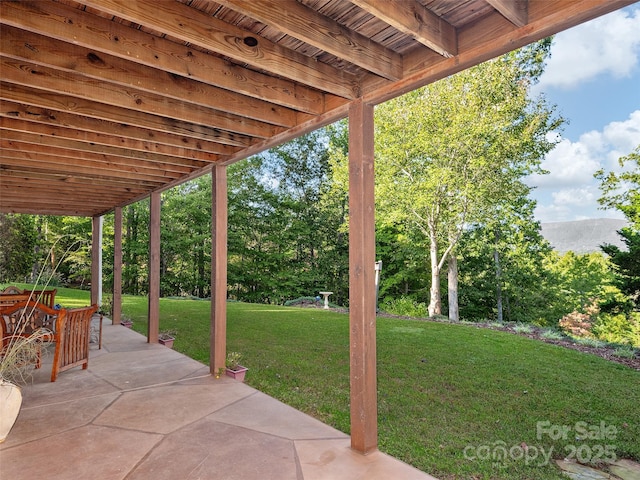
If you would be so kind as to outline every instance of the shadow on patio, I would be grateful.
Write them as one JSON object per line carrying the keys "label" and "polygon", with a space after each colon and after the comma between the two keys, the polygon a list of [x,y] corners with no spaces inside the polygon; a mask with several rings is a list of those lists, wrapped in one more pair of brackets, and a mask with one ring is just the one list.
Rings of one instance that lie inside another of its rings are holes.
{"label": "shadow on patio", "polygon": [[89,370],[75,368],[60,375],[54,384],[49,381],[52,354],[45,357],[43,367],[34,374],[33,383],[23,389],[24,400],[20,415],[6,442],[0,445],[0,469],[3,478],[38,479],[174,479],[276,479],[280,480],[349,479],[434,479],[429,476],[381,452],[363,456],[351,450],[348,436],[246,385],[226,377],[216,379],[209,374],[208,367],[161,345],[148,344],[144,337],[126,328],[105,322],[102,349],[92,344]]}

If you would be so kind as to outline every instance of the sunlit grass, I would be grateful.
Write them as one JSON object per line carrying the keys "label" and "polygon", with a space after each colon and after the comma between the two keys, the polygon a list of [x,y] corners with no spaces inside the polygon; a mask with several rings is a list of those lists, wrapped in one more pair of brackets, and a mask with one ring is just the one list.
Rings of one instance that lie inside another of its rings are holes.
{"label": "sunlit grass", "polygon": [[[379,448],[441,479],[562,479],[556,465],[541,465],[542,459],[478,459],[478,448],[494,448],[499,445],[517,449],[524,445],[553,451],[553,458],[563,458],[575,447],[587,444],[592,452],[602,445],[614,445],[616,457],[640,459],[640,373],[596,356],[540,342],[506,332],[455,324],[379,318],[377,324]],[[349,433],[349,323],[347,315],[324,310],[228,303],[228,350],[242,352],[244,364],[250,368],[247,377],[248,384]],[[210,305],[208,301],[160,299],[160,328],[177,331],[174,348],[204,363],[208,363]],[[578,421],[593,426],[608,425],[616,428],[615,438],[578,441],[573,434],[557,439],[538,432],[538,422],[574,429]],[[147,298],[124,296],[123,313],[134,320],[134,329],[146,333]],[[58,295],[62,304],[89,298],[87,293],[60,289]]]}

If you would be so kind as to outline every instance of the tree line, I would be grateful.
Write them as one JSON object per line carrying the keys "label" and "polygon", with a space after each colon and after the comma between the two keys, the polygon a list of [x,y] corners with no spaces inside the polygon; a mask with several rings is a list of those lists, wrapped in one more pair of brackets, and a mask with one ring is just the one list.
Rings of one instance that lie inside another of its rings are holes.
{"label": "tree line", "polygon": [[[549,38],[376,107],[376,253],[383,266],[379,296],[382,308],[401,314],[438,315],[445,313],[453,320],[517,321],[553,325],[570,312],[586,309],[596,298],[605,313],[625,316],[628,325],[638,308],[638,239],[640,230],[637,170],[620,175],[600,171],[603,206],[622,210],[632,225],[621,232],[630,252],[606,246],[607,257],[601,254],[559,256],[542,237],[525,177],[533,173],[544,173],[539,164],[554,146],[553,133],[565,122],[542,97],[532,97],[530,89],[542,73],[551,42]],[[315,297],[319,291],[333,291],[332,302],[348,307],[348,130],[345,122],[340,122],[228,167],[228,296],[241,301],[279,304],[301,297]],[[86,288],[90,278],[90,219],[2,214],[0,218],[0,282],[28,280],[45,264],[60,283]],[[211,177],[205,176],[162,193],[161,234],[161,296],[210,296],[211,226]],[[143,201],[123,208],[123,293],[138,295],[147,292],[149,202]],[[103,273],[106,291],[113,283],[113,215],[106,215],[104,224]],[[638,151],[620,160],[628,165],[638,164]],[[44,261],[45,252],[54,253]]]}

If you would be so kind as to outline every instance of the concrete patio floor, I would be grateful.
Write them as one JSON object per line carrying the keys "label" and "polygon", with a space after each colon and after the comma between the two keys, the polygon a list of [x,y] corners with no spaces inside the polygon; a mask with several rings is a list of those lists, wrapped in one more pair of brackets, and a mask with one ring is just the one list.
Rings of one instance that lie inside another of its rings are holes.
{"label": "concrete patio floor", "polygon": [[92,344],[88,371],[77,368],[61,373],[55,383],[50,383],[52,353],[44,358],[43,367],[34,374],[33,383],[23,388],[23,405],[17,421],[7,439],[0,447],[0,478],[27,480],[60,480],[84,478],[95,480],[231,479],[246,480],[394,479],[411,480],[426,480],[434,478],[379,451],[365,456],[351,450],[349,436],[246,385],[226,377],[215,378],[209,374],[208,367],[161,345],[147,344],[144,337],[131,330],[108,322],[104,324],[102,350]]}

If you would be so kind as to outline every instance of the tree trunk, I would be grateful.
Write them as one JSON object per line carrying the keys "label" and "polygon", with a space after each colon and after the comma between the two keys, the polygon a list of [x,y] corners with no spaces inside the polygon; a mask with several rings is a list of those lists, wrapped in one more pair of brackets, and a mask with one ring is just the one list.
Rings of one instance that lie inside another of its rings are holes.
{"label": "tree trunk", "polygon": [[449,320],[459,322],[458,288],[458,277],[457,258],[455,254],[451,253],[448,259],[448,288]]}
{"label": "tree trunk", "polygon": [[494,248],[494,263],[495,267],[496,289],[497,311],[497,321],[501,323],[503,322],[503,302],[501,285],[502,279],[501,266],[499,252]]}
{"label": "tree trunk", "polygon": [[432,230],[430,236],[430,252],[431,274],[430,302],[428,308],[429,316],[440,315],[441,313],[440,277],[440,269],[438,263],[438,251],[436,235],[435,231]]}

